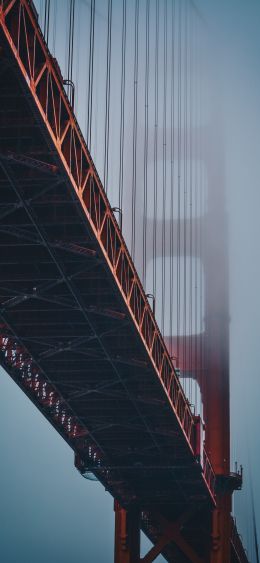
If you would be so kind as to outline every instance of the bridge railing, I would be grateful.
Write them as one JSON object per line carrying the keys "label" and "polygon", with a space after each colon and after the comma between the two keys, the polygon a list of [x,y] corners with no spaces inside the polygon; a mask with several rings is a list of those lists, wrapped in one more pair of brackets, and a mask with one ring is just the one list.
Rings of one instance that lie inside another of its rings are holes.
{"label": "bridge railing", "polygon": [[243,546],[242,541],[237,529],[235,520],[231,516],[231,544],[237,558],[238,563],[249,563],[249,561],[247,555]]}
{"label": "bridge railing", "polygon": [[4,368],[26,392],[29,397],[42,411],[63,437],[80,456],[81,448],[85,455],[87,447],[87,454],[90,466],[95,465],[95,472],[99,478],[105,485],[109,482],[111,492],[113,493],[113,484],[115,481],[117,494],[120,494],[126,503],[132,501],[135,497],[133,491],[124,485],[124,487],[120,485],[115,477],[115,471],[110,470],[108,461],[103,451],[101,451],[92,435],[64,400],[60,393],[40,367],[36,363],[27,350],[16,336],[10,334],[10,329],[8,325],[0,324],[0,350],[1,364]]}
{"label": "bridge railing", "polygon": [[216,477],[205,448],[203,450],[203,476],[206,483],[210,492],[215,491],[215,489]]}
{"label": "bridge railing", "polygon": [[[119,227],[108,200],[65,91],[62,76],[56,61],[50,54],[39,26],[35,9],[33,3],[28,0],[2,0],[0,7],[0,23],[27,85],[71,183],[81,203],[83,209],[124,301],[137,329],[178,421],[191,451],[194,455],[196,442],[194,417],[177,376],[172,362],[149,303]],[[213,497],[214,495],[214,475],[206,453],[204,453],[203,475]]]}
{"label": "bridge railing", "polygon": [[1,332],[0,337],[0,352],[2,356],[2,364],[6,367],[7,371],[15,371],[19,376],[18,380],[24,385],[35,399],[55,420],[55,422],[62,434],[66,434],[67,439],[75,439],[81,436],[85,436],[87,432],[78,419],[68,409],[54,385],[46,378],[42,371],[21,343],[8,333],[8,327],[2,324],[0,327]]}

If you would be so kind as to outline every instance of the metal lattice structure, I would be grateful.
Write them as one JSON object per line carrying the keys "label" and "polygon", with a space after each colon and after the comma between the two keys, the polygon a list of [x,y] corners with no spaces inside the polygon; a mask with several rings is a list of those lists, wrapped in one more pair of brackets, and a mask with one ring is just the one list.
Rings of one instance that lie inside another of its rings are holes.
{"label": "metal lattice structure", "polygon": [[[119,527],[136,520],[155,545],[144,561],[152,561],[155,554],[162,552],[168,561],[208,561],[211,548],[212,513],[217,507],[216,476],[206,450],[202,445],[202,420],[193,414],[139,278],[64,89],[62,77],[57,62],[49,52],[39,26],[33,4],[28,0],[6,0],[0,4],[0,133],[0,206],[1,259],[0,292],[1,334],[0,338],[1,362],[4,368],[75,451],[77,466],[82,473],[91,471],[115,497]],[[238,562],[248,561],[232,522],[231,561]],[[137,561],[136,557],[118,553],[118,561]]]}

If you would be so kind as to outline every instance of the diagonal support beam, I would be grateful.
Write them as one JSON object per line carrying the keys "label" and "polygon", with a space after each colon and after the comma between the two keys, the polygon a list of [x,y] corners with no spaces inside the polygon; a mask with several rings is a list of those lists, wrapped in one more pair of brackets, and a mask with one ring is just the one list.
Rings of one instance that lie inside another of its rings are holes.
{"label": "diagonal support beam", "polygon": [[174,522],[169,524],[166,519],[159,514],[157,514],[157,517],[163,530],[164,530],[162,535],[158,541],[140,561],[143,563],[151,563],[161,554],[164,549],[170,542],[174,542],[183,554],[189,559],[190,563],[203,563],[203,561],[195,552],[192,548],[186,541],[181,533],[181,529],[186,521],[188,521],[191,517],[197,510],[197,506],[193,506],[191,509],[185,512]]}
{"label": "diagonal support beam", "polygon": [[164,533],[155,545],[151,549],[146,555],[145,557],[139,560],[143,563],[152,563],[168,544],[173,541],[176,545],[183,553],[187,557],[191,563],[203,563],[203,560],[197,556],[193,549],[188,544],[180,533],[179,524],[172,524],[166,529]]}
{"label": "diagonal support beam", "polygon": [[0,157],[24,166],[30,168],[36,169],[44,173],[57,175],[59,171],[57,166],[46,162],[41,161],[24,154],[15,153],[11,151],[7,151],[7,153],[0,153]]}
{"label": "diagonal support beam", "polygon": [[[16,194],[18,201],[22,203],[27,214],[31,221],[33,226],[36,231],[37,235],[45,247],[57,268],[57,271],[66,284],[78,307],[90,328],[94,333],[96,332],[89,316],[86,311],[85,306],[80,296],[78,296],[73,283],[65,271],[64,267],[47,236],[45,231],[42,226],[38,224],[37,219],[33,210],[23,198],[20,192],[19,186],[19,182],[13,174],[8,162],[4,162],[0,157],[0,165],[15,194]],[[157,450],[161,455],[161,444],[151,432],[150,428],[145,415],[129,392],[129,388],[125,384],[117,367],[113,359],[109,356],[102,340],[96,334],[100,347],[118,379],[118,380],[123,386],[135,410],[141,418],[148,433]]]}

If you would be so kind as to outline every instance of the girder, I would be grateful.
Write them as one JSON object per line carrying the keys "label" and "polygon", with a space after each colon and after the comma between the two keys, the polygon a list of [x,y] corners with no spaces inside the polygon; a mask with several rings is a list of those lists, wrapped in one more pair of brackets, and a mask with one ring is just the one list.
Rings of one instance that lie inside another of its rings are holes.
{"label": "girder", "polygon": [[[1,106],[6,109],[0,117],[0,232],[3,241],[0,246],[0,262],[4,267],[0,274],[1,364],[74,450],[80,472],[92,471],[120,504],[119,511],[129,511],[139,519],[139,525],[132,518],[133,530],[142,528],[155,545],[146,562],[160,549],[168,561],[183,563],[207,561],[210,549],[211,515],[215,502],[215,475],[206,451],[198,451],[198,423],[184,394],[167,349],[88,150],[62,84],[62,79],[43,39],[32,4],[29,0],[0,1],[0,71],[5,78],[0,83]],[[189,512],[196,502],[196,514]],[[181,533],[175,522],[182,522]]]}

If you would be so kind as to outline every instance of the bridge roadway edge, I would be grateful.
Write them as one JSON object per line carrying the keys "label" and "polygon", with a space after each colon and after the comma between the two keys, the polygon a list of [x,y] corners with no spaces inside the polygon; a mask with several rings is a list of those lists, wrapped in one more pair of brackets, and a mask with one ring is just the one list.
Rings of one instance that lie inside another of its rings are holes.
{"label": "bridge roadway edge", "polygon": [[[106,259],[106,268],[112,272],[114,278],[117,284],[117,288],[118,294],[122,300],[122,295],[126,304],[124,304],[129,316],[129,312],[134,322],[135,330],[140,338],[140,329],[141,321],[137,322],[136,317],[139,313],[134,314],[132,310],[129,306],[130,300],[130,295],[126,300],[123,292],[118,279],[115,275],[116,264],[117,264],[118,266],[119,256],[118,254],[116,258],[116,263],[111,263],[107,257],[108,253],[104,245],[99,244],[99,248],[102,250],[103,254]],[[151,354],[152,344],[149,350],[145,342],[142,334],[141,335],[142,339],[146,349],[146,354],[151,361],[156,372],[159,379],[162,384],[164,391],[172,403],[171,397],[170,397],[164,381],[162,380],[163,374],[162,376],[163,363],[165,359],[170,362],[171,368],[171,379],[175,378],[178,386],[179,384],[173,367],[169,358],[168,352],[165,348],[160,359],[156,364],[157,357],[155,351],[155,359]],[[114,229],[114,237],[119,236],[119,228],[114,217],[111,209],[106,197],[104,193],[102,193],[103,200],[106,204],[108,209],[106,219],[103,219],[104,222],[108,217],[111,222]],[[135,307],[135,313],[142,298],[144,301],[144,309],[142,312],[144,318],[144,311],[149,311],[150,318],[153,318],[152,312],[149,304],[142,289],[140,297],[138,294]],[[135,281],[139,289],[140,282],[131,260],[128,253],[126,249],[124,249],[130,264],[131,269],[134,274],[134,282],[132,279],[132,288],[131,290],[133,294]],[[87,150],[88,161],[89,163],[89,168],[93,174],[98,185],[102,189],[100,181],[96,173],[96,172],[91,158]],[[176,404],[172,404],[173,410],[183,432],[184,429],[182,425],[186,422],[181,421],[180,417],[176,408]],[[95,235],[95,226],[91,218],[91,214],[89,211],[87,217],[92,231],[91,236]],[[38,402],[31,390],[27,389],[27,394],[39,408],[39,400]],[[158,336],[159,343],[161,344],[162,340],[159,330],[154,319],[153,320],[153,325],[155,328],[156,336]],[[68,183],[72,184],[74,188],[76,194],[78,195],[78,188],[75,189],[75,181],[70,172],[69,173],[69,178]],[[23,5],[30,15],[33,20],[33,15],[30,11],[30,6],[28,2],[19,2],[19,3]],[[53,140],[53,133],[51,130],[50,125],[48,133],[45,138],[52,137],[51,143],[53,143],[56,149],[56,143]],[[60,165],[60,160],[62,161],[62,165],[67,175],[68,173],[68,167],[64,158],[59,160],[59,167]],[[64,434],[61,430],[53,420],[51,421],[51,414],[48,419],[50,420],[54,426],[60,433],[64,439]],[[32,80],[28,84],[28,79],[26,78],[26,84],[25,88],[28,86],[31,92]],[[82,188],[82,198],[83,196],[83,191],[87,188],[88,178],[85,178],[85,183],[84,190]],[[121,246],[126,247],[122,237],[120,233]],[[10,369],[8,370],[8,365],[6,364],[7,371],[9,371],[10,375],[14,378],[14,374],[10,372]],[[46,409],[42,408],[39,410],[41,410],[46,417]],[[21,71],[21,61],[19,62],[16,57],[16,63],[19,63],[19,67]],[[50,65],[51,71],[55,76],[56,72]],[[212,494],[212,490],[208,489],[212,496],[212,499],[214,501],[214,493]],[[18,2],[9,2],[9,6],[13,5],[18,3]],[[187,442],[188,442],[186,433],[184,430],[183,434]],[[43,46],[46,52],[46,56],[49,56],[46,48],[43,44]],[[27,73],[26,74],[25,66],[23,74],[25,78]],[[64,91],[62,87],[63,92],[62,95],[66,99],[66,96]],[[14,45],[11,46],[13,53],[15,48],[15,47]],[[3,17],[1,14],[1,24],[3,24]],[[66,104],[70,111],[69,105],[67,99]],[[189,442],[189,446],[194,454],[194,452]],[[20,385],[20,386],[25,392],[24,386]],[[32,99],[33,99],[35,103],[35,95]],[[40,119],[44,119],[43,115],[42,115]],[[37,22],[34,22],[34,25],[37,25]],[[112,253],[113,255],[113,250],[109,249]],[[73,120],[75,123],[75,119],[73,116]],[[46,117],[45,119],[45,126],[46,124]],[[74,128],[77,130],[78,126]],[[85,206],[85,202],[82,200]],[[100,227],[100,231],[103,229]],[[41,114],[43,113],[41,109]],[[142,304],[140,308],[142,309]],[[158,368],[158,363],[160,367]],[[171,381],[170,385],[173,383]],[[155,335],[153,338],[155,339]],[[5,35],[6,38],[6,32]]]}

